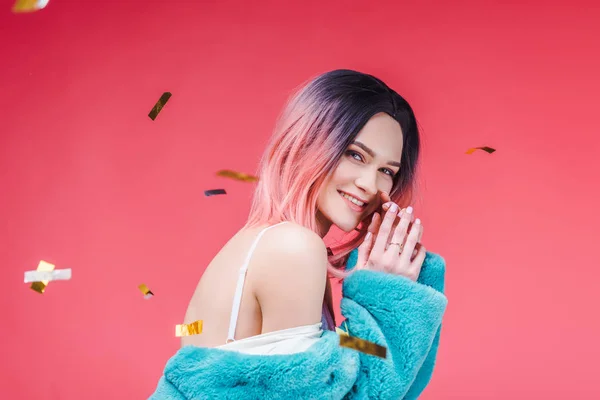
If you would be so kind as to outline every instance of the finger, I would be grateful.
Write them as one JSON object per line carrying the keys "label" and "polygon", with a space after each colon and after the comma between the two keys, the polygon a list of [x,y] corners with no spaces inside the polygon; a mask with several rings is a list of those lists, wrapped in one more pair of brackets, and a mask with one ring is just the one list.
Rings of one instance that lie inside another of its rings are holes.
{"label": "finger", "polygon": [[365,266],[369,256],[372,245],[374,235],[370,232],[368,232],[360,246],[358,247],[358,251],[357,264],[356,262],[357,269],[361,269]]}
{"label": "finger", "polygon": [[388,211],[389,207],[393,204],[395,204],[391,201],[387,201],[389,202],[386,202],[381,206],[384,211]]}
{"label": "finger", "polygon": [[397,215],[398,210],[398,206],[394,203],[386,213],[380,226],[379,229],[372,252],[377,258],[384,254],[386,248],[388,243],[388,238]]}
{"label": "finger", "polygon": [[374,235],[376,235],[380,227],[381,222],[381,218],[379,214],[380,213],[374,213],[370,224],[368,228],[369,233],[370,232]]}
{"label": "finger", "polygon": [[403,215],[406,213],[406,209],[401,209],[398,213],[398,214],[392,226],[387,242],[388,244],[392,241],[393,235],[396,230],[397,227],[401,220]]}
{"label": "finger", "polygon": [[420,233],[418,240],[418,244],[419,246],[422,240],[423,232],[424,228],[422,223],[423,222],[419,220],[421,224],[421,228]]}
{"label": "finger", "polygon": [[378,213],[374,213],[372,216],[371,221],[367,229],[367,234],[358,249],[359,253],[357,263],[357,265],[365,265],[369,257],[374,242],[372,238],[376,236],[381,221],[380,217]]}
{"label": "finger", "polygon": [[420,219],[416,219],[416,220],[411,229],[406,236],[403,250],[400,256],[399,264],[403,266],[409,266],[410,264],[413,252],[415,249],[421,232],[422,225]]}
{"label": "finger", "polygon": [[[383,191],[381,193],[381,199],[382,203],[386,203],[391,201],[391,199],[388,193]],[[389,205],[388,206],[389,208]]]}
{"label": "finger", "polygon": [[417,254],[415,258],[411,264],[411,270],[414,271],[412,275],[418,278],[419,274],[420,274],[423,263],[426,257],[426,250],[424,246],[421,246],[419,249]]}
{"label": "finger", "polygon": [[417,243],[416,247],[415,245],[415,251],[414,249],[411,258],[411,262],[413,262],[415,257],[418,253],[419,249],[423,246],[422,245],[421,243]]}
{"label": "finger", "polygon": [[[390,239],[391,243],[398,243],[403,246],[407,235],[409,226],[411,222],[413,215],[413,211],[412,207],[408,207],[402,215],[395,229],[394,229],[392,237]],[[409,250],[412,252],[412,249]]]}
{"label": "finger", "polygon": [[[398,213],[397,217],[392,228],[392,233],[400,219],[404,213],[406,209],[401,209]],[[382,205],[382,209],[384,212],[389,210],[389,208],[393,202],[389,202]]]}

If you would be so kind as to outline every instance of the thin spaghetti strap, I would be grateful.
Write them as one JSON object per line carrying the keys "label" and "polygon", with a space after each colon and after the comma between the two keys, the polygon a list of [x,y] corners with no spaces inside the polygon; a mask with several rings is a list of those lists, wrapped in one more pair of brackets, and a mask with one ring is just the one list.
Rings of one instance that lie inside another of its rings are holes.
{"label": "thin spaghetti strap", "polygon": [[262,235],[269,229],[284,223],[288,221],[284,221],[264,228],[257,236],[253,242],[239,273],[238,280],[233,302],[228,334],[226,344],[235,340],[235,334],[240,307],[243,289],[246,275],[251,257]]}

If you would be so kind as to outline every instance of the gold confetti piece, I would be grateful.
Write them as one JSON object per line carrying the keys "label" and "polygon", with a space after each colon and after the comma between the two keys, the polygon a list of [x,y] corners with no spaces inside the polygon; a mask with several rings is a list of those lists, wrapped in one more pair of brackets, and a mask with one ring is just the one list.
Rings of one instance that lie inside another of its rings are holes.
{"label": "gold confetti piece", "polygon": [[147,299],[151,298],[154,294],[153,293],[148,287],[148,286],[142,283],[138,287],[144,295],[144,298]]}
{"label": "gold confetti piece", "polygon": [[[45,289],[49,282],[48,280],[43,280],[45,281],[33,282],[32,285],[29,287],[33,290],[41,294],[43,294],[45,290]],[[40,261],[36,270],[40,272],[47,271],[53,271],[55,267],[55,265],[49,263],[42,260],[43,261]]]}
{"label": "gold confetti piece", "polygon": [[475,151],[479,149],[485,151],[490,154],[496,151],[495,149],[488,147],[479,147],[475,148],[467,149],[466,154],[471,154],[475,152]]}
{"label": "gold confetti piece", "polygon": [[176,325],[175,333],[177,337],[194,335],[202,333],[202,324],[203,324],[202,320],[198,320],[189,324],[184,324]]}
{"label": "gold confetti piece", "polygon": [[336,333],[340,335],[350,336],[348,334],[348,333],[341,329],[337,327],[336,328]]}
{"label": "gold confetti piece", "polygon": [[207,190],[204,192],[207,197],[215,195],[227,194],[226,193],[225,189],[214,189],[212,190]]}
{"label": "gold confetti piece", "polygon": [[153,121],[155,120],[157,116],[160,112],[171,96],[171,92],[164,92],[154,106],[150,113],[148,115]]}
{"label": "gold confetti piece", "polygon": [[234,179],[247,182],[254,182],[258,180],[258,177],[239,172],[230,170],[221,170],[217,172],[217,176],[225,177]]}
{"label": "gold confetti piece", "polygon": [[340,334],[341,335],[349,336],[349,332],[346,321],[344,321],[343,324],[345,326],[345,330],[344,330],[340,328],[336,327],[336,333]]}
{"label": "gold confetti piece", "polygon": [[363,353],[373,355],[382,358],[386,358],[387,353],[387,349],[384,347],[371,342],[354,337],[343,335],[339,335],[340,341],[339,345],[348,348],[356,350]]}
{"label": "gold confetti piece", "polygon": [[48,4],[49,0],[17,0],[13,6],[12,11],[16,13],[31,12],[39,10],[43,8]]}

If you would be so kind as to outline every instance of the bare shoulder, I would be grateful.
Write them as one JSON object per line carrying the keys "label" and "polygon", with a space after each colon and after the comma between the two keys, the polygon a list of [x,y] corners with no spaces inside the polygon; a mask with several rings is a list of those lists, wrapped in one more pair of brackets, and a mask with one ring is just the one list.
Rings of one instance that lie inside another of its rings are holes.
{"label": "bare shoulder", "polygon": [[267,253],[273,257],[282,257],[287,259],[291,256],[301,257],[303,260],[312,259],[313,261],[326,260],[327,256],[327,251],[324,243],[321,237],[311,230],[295,223],[288,222],[272,228],[264,234],[264,237],[259,244],[262,253]]}
{"label": "bare shoulder", "polygon": [[320,321],[321,312],[327,277],[327,252],[326,247],[321,237],[309,229],[293,223],[286,223],[273,228],[266,232],[258,245],[250,267],[254,275],[254,292],[259,302],[262,311],[263,323],[263,333],[298,326],[312,324]]}

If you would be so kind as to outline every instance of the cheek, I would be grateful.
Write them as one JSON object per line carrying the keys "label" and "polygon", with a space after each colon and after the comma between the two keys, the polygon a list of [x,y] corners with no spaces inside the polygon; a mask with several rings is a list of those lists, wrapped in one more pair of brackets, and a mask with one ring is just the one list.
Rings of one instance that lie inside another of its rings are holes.
{"label": "cheek", "polygon": [[331,182],[337,185],[344,185],[350,182],[354,181],[354,177],[356,176],[355,166],[351,163],[346,160],[342,160],[332,175]]}
{"label": "cheek", "polygon": [[385,177],[383,177],[378,184],[378,188],[380,191],[384,191],[388,193],[388,195],[391,191],[393,187],[393,183],[392,179]]}

